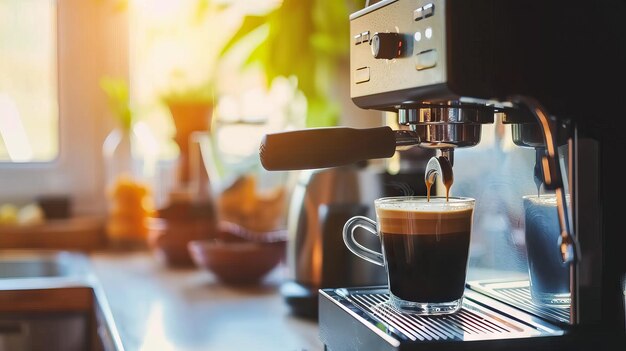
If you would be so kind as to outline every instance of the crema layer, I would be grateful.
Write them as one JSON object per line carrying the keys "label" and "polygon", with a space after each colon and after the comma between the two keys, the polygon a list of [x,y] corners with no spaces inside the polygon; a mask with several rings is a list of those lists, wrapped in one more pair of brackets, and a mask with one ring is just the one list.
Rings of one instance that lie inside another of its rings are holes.
{"label": "crema layer", "polygon": [[421,235],[448,234],[471,231],[473,208],[449,208],[442,211],[431,210],[430,205],[428,212],[422,209],[412,210],[408,210],[381,208],[376,209],[378,220],[379,230],[384,233],[389,234]]}

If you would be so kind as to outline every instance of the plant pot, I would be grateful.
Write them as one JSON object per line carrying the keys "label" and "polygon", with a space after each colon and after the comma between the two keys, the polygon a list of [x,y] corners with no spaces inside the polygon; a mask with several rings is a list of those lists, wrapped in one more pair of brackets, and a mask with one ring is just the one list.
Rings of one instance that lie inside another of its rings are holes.
{"label": "plant pot", "polygon": [[204,102],[169,102],[167,105],[172,116],[176,132],[173,140],[178,144],[180,152],[179,159],[179,170],[178,175],[180,183],[183,186],[189,183],[190,179],[189,159],[190,139],[190,135],[196,131],[209,131],[212,117],[213,104]]}

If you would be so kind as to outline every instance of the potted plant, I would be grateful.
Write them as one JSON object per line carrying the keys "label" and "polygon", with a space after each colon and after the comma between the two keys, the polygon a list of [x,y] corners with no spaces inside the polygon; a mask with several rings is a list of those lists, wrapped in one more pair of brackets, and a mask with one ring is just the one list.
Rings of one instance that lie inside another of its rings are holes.
{"label": "potted plant", "polygon": [[179,160],[179,178],[181,185],[185,185],[190,181],[189,148],[191,133],[198,131],[210,131],[212,120],[213,111],[215,104],[214,85],[211,80],[204,83],[204,84],[182,88],[176,88],[162,95],[161,100],[167,107],[171,114],[175,129],[174,139],[178,146],[180,151]]}

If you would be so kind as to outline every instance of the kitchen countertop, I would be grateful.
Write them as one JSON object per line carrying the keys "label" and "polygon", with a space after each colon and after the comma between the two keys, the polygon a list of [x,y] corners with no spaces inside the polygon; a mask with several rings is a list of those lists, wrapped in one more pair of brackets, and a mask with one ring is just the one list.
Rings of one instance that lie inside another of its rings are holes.
{"label": "kitchen countertop", "polygon": [[125,351],[210,350],[269,350],[312,351],[323,350],[323,345],[319,339],[317,322],[291,316],[288,307],[279,293],[279,287],[286,274],[286,267],[282,264],[272,271],[258,286],[244,287],[230,287],[221,283],[208,271],[194,268],[169,268],[163,265],[148,251],[122,253],[97,252],[90,255],[94,271],[104,292]]}

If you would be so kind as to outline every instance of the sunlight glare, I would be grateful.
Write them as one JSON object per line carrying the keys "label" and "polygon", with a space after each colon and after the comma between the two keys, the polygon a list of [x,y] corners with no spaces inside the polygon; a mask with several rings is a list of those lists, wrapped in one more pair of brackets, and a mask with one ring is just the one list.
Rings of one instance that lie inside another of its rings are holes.
{"label": "sunlight glare", "polygon": [[33,152],[24,127],[21,121],[20,115],[16,105],[9,97],[4,94],[0,94],[0,136],[3,140],[10,158],[14,162],[27,162],[32,160],[33,156]]}

